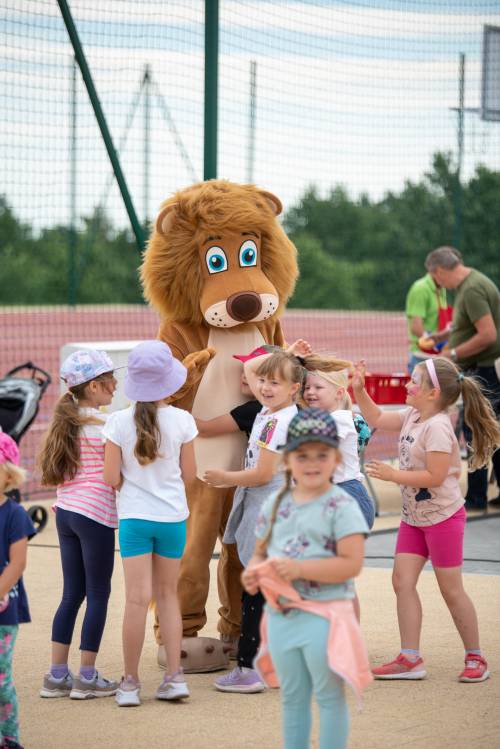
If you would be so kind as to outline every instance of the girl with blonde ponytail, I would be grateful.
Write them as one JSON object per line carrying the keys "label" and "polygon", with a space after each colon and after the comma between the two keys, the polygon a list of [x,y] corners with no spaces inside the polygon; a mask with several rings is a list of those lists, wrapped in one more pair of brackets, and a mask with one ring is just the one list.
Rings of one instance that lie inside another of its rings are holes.
{"label": "girl with blonde ponytail", "polygon": [[[104,451],[102,432],[107,416],[98,409],[111,403],[116,386],[113,363],[105,352],[88,349],[74,352],[63,363],[60,374],[69,389],[59,399],[39,456],[42,485],[56,488],[56,525],[59,539],[64,585],[62,600],[54,617],[52,629],[52,663],[40,693],[40,697],[51,698],[69,696],[74,699],[113,695],[119,685],[100,676],[94,667],[105,624],[114,562],[115,530],[117,523],[115,490],[105,484],[103,475]],[[76,617],[85,597],[87,605],[81,633],[81,663],[79,677],[73,676],[67,664]]]}
{"label": "girl with blonde ponytail", "polygon": [[374,504],[363,483],[363,475],[360,468],[359,454],[369,440],[371,433],[364,419],[352,413],[352,401],[348,391],[349,380],[348,368],[352,367],[352,362],[318,356],[305,358],[304,363],[308,373],[303,396],[307,406],[321,408],[330,412],[336,423],[340,441],[340,448],[343,459],[332,480],[356,499],[369,527],[373,526],[375,514]]}

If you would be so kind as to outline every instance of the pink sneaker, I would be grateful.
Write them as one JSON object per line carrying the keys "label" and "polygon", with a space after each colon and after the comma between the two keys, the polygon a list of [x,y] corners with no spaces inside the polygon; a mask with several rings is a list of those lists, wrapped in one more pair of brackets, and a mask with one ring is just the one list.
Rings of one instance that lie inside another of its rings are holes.
{"label": "pink sneaker", "polygon": [[419,657],[416,661],[411,661],[405,657],[401,652],[394,661],[372,669],[375,679],[398,679],[417,680],[424,679],[427,674],[423,666],[423,659]]}
{"label": "pink sneaker", "polygon": [[468,653],[465,658],[465,668],[459,676],[459,681],[464,682],[482,682],[489,678],[490,672],[488,671],[487,662],[481,655]]}

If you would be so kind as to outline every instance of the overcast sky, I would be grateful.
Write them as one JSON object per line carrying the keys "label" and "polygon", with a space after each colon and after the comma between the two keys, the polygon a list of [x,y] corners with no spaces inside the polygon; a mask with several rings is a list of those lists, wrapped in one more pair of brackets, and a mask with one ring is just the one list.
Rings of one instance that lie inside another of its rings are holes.
{"label": "overcast sky", "polygon": [[[323,194],[340,182],[353,196],[365,191],[375,198],[403,186],[405,179],[419,180],[436,150],[456,150],[456,134],[459,52],[466,53],[466,107],[477,108],[480,103],[482,37],[484,24],[500,26],[500,0],[468,2],[430,0],[334,2],[240,1],[220,0],[219,175],[237,181],[247,181],[249,134],[249,75],[251,60],[257,64],[254,182],[276,193],[288,207],[313,183]],[[122,2],[118,0],[71,0],[70,5],[140,218],[145,216],[145,96],[137,97],[145,66],[149,64],[154,82],[149,94],[150,119],[148,215],[153,217],[160,202],[174,190],[203,177],[203,121],[204,3],[200,0]],[[55,0],[0,0],[0,20],[4,39],[0,56],[0,165],[2,190],[17,212],[37,228],[68,220],[70,204],[71,47]],[[126,218],[115,184],[108,189],[110,167],[80,78],[76,100],[77,186],[77,214],[82,217],[102,202],[115,224],[126,226]],[[500,123],[483,123],[475,113],[465,115],[464,175],[469,176],[479,162],[500,169]]]}

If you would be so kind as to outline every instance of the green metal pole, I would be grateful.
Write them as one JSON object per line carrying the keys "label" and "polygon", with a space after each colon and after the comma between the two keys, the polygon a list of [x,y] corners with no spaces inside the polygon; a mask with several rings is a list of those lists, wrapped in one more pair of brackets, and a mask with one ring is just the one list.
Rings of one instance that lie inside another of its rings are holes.
{"label": "green metal pole", "polygon": [[218,118],[218,46],[219,20],[219,0],[205,0],[205,92],[204,115],[204,180],[217,178],[217,140]]}
{"label": "green metal pole", "polygon": [[76,251],[77,247],[76,226],[76,193],[77,165],[76,142],[77,114],[77,66],[76,61],[73,57],[72,63],[71,86],[71,119],[70,130],[71,134],[70,141],[70,224],[68,248],[68,304],[75,307],[76,301]]}
{"label": "green metal pole", "polygon": [[465,54],[460,52],[459,61],[459,104],[457,112],[458,119],[457,128],[457,164],[455,194],[455,217],[453,245],[460,250],[462,228],[462,191],[461,174],[463,162],[464,138],[464,104],[465,82]]}
{"label": "green metal pole", "polygon": [[106,149],[117,181],[138,247],[141,252],[144,248],[145,242],[144,231],[138,219],[133,203],[111,136],[93,81],[73,19],[66,0],[57,0],[74,52],[76,59],[82,75]]}

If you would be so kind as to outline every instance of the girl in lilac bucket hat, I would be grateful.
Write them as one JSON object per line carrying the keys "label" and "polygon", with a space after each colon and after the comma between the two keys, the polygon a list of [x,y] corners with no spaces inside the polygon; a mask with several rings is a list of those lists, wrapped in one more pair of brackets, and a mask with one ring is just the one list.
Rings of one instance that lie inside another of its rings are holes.
{"label": "girl in lilac bucket hat", "polygon": [[177,583],[186,537],[186,521],[189,514],[184,483],[195,478],[196,472],[193,441],[198,432],[193,417],[186,411],[168,404],[168,398],[182,387],[187,377],[187,369],[174,358],[168,345],[158,340],[148,340],[139,344],[129,354],[124,393],[135,403],[127,409],[112,413],[102,434],[106,437],[104,479],[119,490],[118,512],[120,552],[124,569],[126,600],[123,629],[124,675],[116,694],[116,701],[119,706],[140,705],[139,663],[144,637],[147,610],[153,597],[156,602],[161,632],[167,655],[168,670],[156,692],[156,698],[162,700],[176,700],[190,696],[180,663],[182,625],[177,593]]}
{"label": "girl in lilac bucket hat", "polygon": [[[39,457],[43,485],[56,488],[56,526],[59,540],[64,586],[61,601],[54,617],[52,627],[51,666],[43,681],[40,696],[46,698],[68,697],[81,700],[115,695],[118,683],[102,677],[94,667],[105,624],[114,563],[115,531],[117,524],[115,489],[105,484],[103,475],[104,451],[102,432],[107,416],[101,409],[110,405],[117,385],[114,375],[114,364],[106,352],[92,349],[81,349],[70,354],[61,365],[60,374],[68,389],[57,402]],[[84,599],[86,599],[86,611],[81,629],[79,674],[74,676],[67,664],[76,618]]]}

